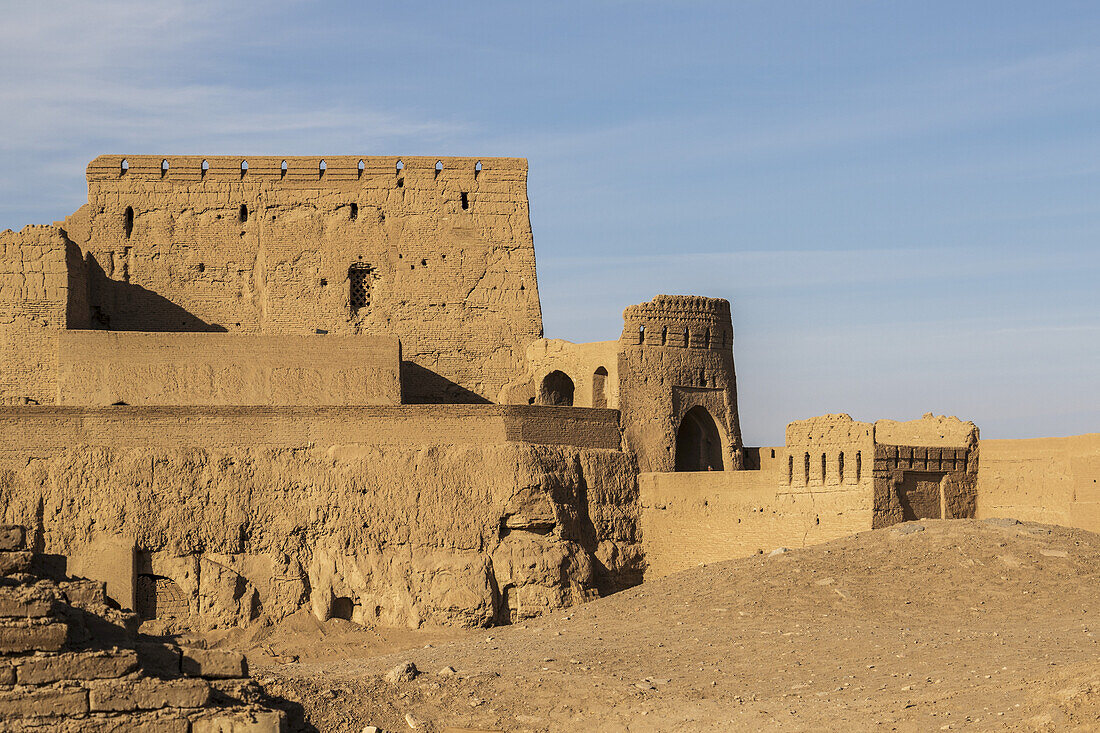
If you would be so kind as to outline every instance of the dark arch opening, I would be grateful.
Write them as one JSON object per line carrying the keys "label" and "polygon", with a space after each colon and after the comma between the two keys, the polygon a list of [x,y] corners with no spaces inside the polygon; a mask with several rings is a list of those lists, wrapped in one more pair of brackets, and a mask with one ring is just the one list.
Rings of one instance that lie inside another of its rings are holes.
{"label": "dark arch opening", "polygon": [[281,178],[286,176],[288,169],[288,164],[286,160],[282,160],[280,168],[280,176]]}
{"label": "dark arch opening", "polygon": [[575,385],[572,379],[563,372],[555,370],[549,373],[543,380],[540,388],[539,399],[539,404],[550,406],[572,406],[574,402]]}
{"label": "dark arch opening", "polygon": [[326,160],[320,160],[318,165],[319,177],[323,177],[327,169],[327,165]]}
{"label": "dark arch opening", "polygon": [[239,219],[240,223],[245,223],[248,219],[248,209],[246,204],[241,204],[239,208]]}
{"label": "dark arch opening", "polygon": [[169,170],[170,165],[168,159],[163,159],[161,165],[161,176],[162,178],[166,176]]}
{"label": "dark arch opening", "polygon": [[209,162],[206,160],[202,160],[200,167],[200,177],[204,177],[207,173],[209,169]]}
{"label": "dark arch opening", "polygon": [[331,618],[336,618],[351,621],[354,611],[354,603],[352,599],[348,597],[337,597],[333,599],[331,614]]}
{"label": "dark arch opening", "polygon": [[120,163],[120,175],[126,174],[129,169],[129,164],[128,159],[123,158]]}
{"label": "dark arch opening", "polygon": [[128,206],[125,211],[124,216],[124,228],[126,239],[131,237],[134,225],[134,212],[132,207]]}
{"label": "dark arch opening", "polygon": [[245,176],[248,171],[249,167],[247,160],[242,160],[240,166],[240,174],[242,178]]}
{"label": "dark arch opening", "polygon": [[722,443],[718,427],[706,408],[698,405],[689,410],[681,422],[676,439],[675,471],[723,471]]}
{"label": "dark arch opening", "polygon": [[594,371],[592,383],[592,408],[606,408],[608,403],[606,390],[608,374],[607,369],[601,366]]}

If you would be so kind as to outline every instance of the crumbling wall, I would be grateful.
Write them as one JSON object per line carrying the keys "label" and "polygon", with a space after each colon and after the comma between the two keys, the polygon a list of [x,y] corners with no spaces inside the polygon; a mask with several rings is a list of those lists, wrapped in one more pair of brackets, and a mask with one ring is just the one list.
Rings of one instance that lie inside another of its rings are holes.
{"label": "crumbling wall", "polygon": [[506,404],[539,404],[540,386],[552,372],[559,371],[565,374],[574,385],[572,406],[617,409],[619,406],[618,341],[575,343],[559,339],[540,339],[529,344],[526,350],[526,372],[503,389],[499,401]]}
{"label": "crumbling wall", "polygon": [[660,295],[647,303],[628,307],[624,313],[624,329],[620,339],[619,374],[619,396],[626,446],[637,454],[642,472],[674,470],[677,433],[686,414],[694,407],[704,407],[717,424],[721,435],[725,471],[743,468],[742,445],[736,398],[736,382],[733,357],[733,328],[728,300],[701,297]]}
{"label": "crumbling wall", "polygon": [[80,262],[72,263],[72,247],[61,230],[51,226],[27,226],[18,233],[8,230],[0,233],[0,404],[51,404],[55,401],[57,385],[56,340],[60,329],[82,326],[82,287]]}
{"label": "crumbling wall", "polygon": [[[388,413],[340,439],[338,426],[294,428],[296,410],[258,410],[254,421],[245,410],[225,408],[162,410],[114,408],[122,413],[159,412],[161,420],[146,420],[141,431],[113,430],[107,409],[21,408],[27,438],[0,456],[0,500],[5,520],[29,524],[40,549],[79,562],[90,552],[102,553],[102,538],[122,538],[115,547],[132,546],[137,570],[135,610],[175,628],[210,628],[245,624],[260,618],[279,619],[305,605],[319,616],[413,626],[424,624],[479,625],[537,615],[637,582],[641,567],[636,526],[636,465],[619,448],[515,443],[507,435],[533,431],[549,438],[550,427],[511,427],[453,417],[450,426],[440,411],[483,411],[496,415],[529,412],[532,423],[566,422],[559,434],[601,446],[601,432],[570,431],[571,413],[594,413],[618,439],[612,411],[483,406],[334,409],[345,426],[363,425],[353,414]],[[269,437],[255,445],[227,436],[225,421],[232,415]],[[43,425],[34,428],[26,424],[27,413],[42,413]],[[271,415],[283,412],[286,429],[274,428]],[[180,426],[171,439],[165,437],[171,424]],[[98,416],[82,424],[78,413]],[[372,428],[388,424],[390,434]]]}
{"label": "crumbling wall", "polygon": [[58,334],[59,405],[346,405],[399,404],[401,392],[399,378],[400,346],[393,336],[371,336],[157,333],[68,330]]}
{"label": "crumbling wall", "polygon": [[505,383],[523,371],[525,345],[543,334],[526,189],[526,160],[501,158],[442,158],[408,157],[279,157],[117,156],[100,156],[88,165],[89,203],[65,221],[65,230],[86,256],[90,313],[94,328],[147,331],[221,331],[276,334],[346,334],[397,335],[403,346],[405,400],[412,402],[479,402],[495,399]]}
{"label": "crumbling wall", "polygon": [[981,462],[977,478],[977,514],[978,518],[1001,517],[1076,527],[1100,533],[1100,432],[1069,437],[1020,440],[980,440]]}

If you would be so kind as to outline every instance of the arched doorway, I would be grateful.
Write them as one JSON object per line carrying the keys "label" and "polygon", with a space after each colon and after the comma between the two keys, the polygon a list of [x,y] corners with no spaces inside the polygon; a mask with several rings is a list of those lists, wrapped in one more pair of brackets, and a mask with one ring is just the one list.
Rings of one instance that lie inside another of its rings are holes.
{"label": "arched doorway", "polygon": [[563,372],[555,370],[549,373],[542,381],[539,396],[539,404],[551,406],[573,406],[575,386],[573,380]]}
{"label": "arched doorway", "polygon": [[606,386],[608,374],[607,369],[601,366],[594,371],[592,382],[592,408],[607,408],[607,403]]}
{"label": "arched doorway", "polygon": [[686,413],[677,432],[676,443],[675,471],[723,471],[722,441],[718,427],[708,411],[703,406],[695,406]]}

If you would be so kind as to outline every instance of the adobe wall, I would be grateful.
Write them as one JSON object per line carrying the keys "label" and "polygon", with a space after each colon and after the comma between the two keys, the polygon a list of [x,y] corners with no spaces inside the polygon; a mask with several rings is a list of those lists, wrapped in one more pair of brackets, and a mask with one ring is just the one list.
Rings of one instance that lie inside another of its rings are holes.
{"label": "adobe wall", "polygon": [[402,391],[399,380],[400,344],[393,336],[280,335],[228,333],[157,333],[68,330],[58,334],[58,404],[67,405],[270,405],[399,405]]}
{"label": "adobe wall", "polygon": [[82,266],[79,256],[57,228],[49,226],[29,226],[17,233],[10,230],[0,232],[0,405],[35,404],[52,404],[57,392],[56,339],[60,329],[85,326],[79,314],[86,310],[83,300],[84,284],[81,278]]}
{"label": "adobe wall", "polygon": [[742,441],[736,401],[736,382],[733,357],[733,329],[729,303],[725,300],[700,297],[659,295],[649,302],[628,307],[624,312],[624,329],[619,342],[619,402],[626,446],[637,453],[642,472],[667,472],[675,469],[676,436],[685,415],[695,406],[704,406],[718,425],[721,436],[725,471],[743,468]]}
{"label": "adobe wall", "polygon": [[[618,447],[617,414],[611,411],[461,405],[345,408],[12,408],[0,414],[0,435],[8,436],[0,460],[0,502],[4,520],[29,525],[37,548],[81,567],[108,552],[122,564],[131,550],[137,569],[135,601],[167,628],[216,628],[281,617],[305,606],[322,618],[344,615],[356,621],[415,626],[422,624],[482,625],[492,621],[525,618],[640,581],[640,557],[636,534],[636,466]],[[561,445],[539,445],[532,440],[552,439]]]}
{"label": "adobe wall", "polygon": [[504,387],[498,400],[503,404],[540,404],[540,387],[551,372],[561,371],[571,379],[574,385],[573,406],[618,409],[620,391],[618,367],[619,341],[575,343],[560,339],[540,339],[529,344],[526,350],[526,373]]}
{"label": "adobe wall", "polygon": [[1016,440],[981,440],[981,463],[977,483],[977,514],[979,518],[1002,517],[1081,528],[1100,533],[1100,432],[1069,437]]}
{"label": "adobe wall", "polygon": [[[398,336],[404,349],[406,402],[479,401],[495,399],[503,385],[522,371],[525,345],[543,334],[526,189],[527,161],[505,158],[443,158],[438,172],[434,158],[399,157],[332,157],[304,157],[276,157],[210,157],[188,156],[112,156],[98,157],[88,165],[89,203],[63,223],[65,231],[87,258],[91,327],[143,331],[221,331],[274,334],[385,334]],[[370,303],[353,313],[349,267],[361,271]]]}
{"label": "adobe wall", "polygon": [[827,541],[871,528],[873,513],[873,483],[869,475],[860,482],[837,485],[785,485],[785,461],[779,460],[761,470],[640,474],[639,481],[641,516],[640,523],[647,565],[646,580],[704,564],[768,552],[779,547],[797,548]]}

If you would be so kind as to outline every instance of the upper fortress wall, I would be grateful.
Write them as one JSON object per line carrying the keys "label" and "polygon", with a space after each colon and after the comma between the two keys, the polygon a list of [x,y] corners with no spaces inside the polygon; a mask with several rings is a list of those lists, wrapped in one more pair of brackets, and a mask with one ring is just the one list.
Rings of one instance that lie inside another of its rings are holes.
{"label": "upper fortress wall", "polygon": [[526,188],[527,161],[515,158],[188,156],[113,155],[96,157],[88,166],[88,204],[58,225],[83,255],[90,327],[132,331],[219,331],[277,334],[393,334],[402,342],[404,398],[413,402],[471,402],[495,400],[502,386],[522,369],[525,346],[543,334]]}

